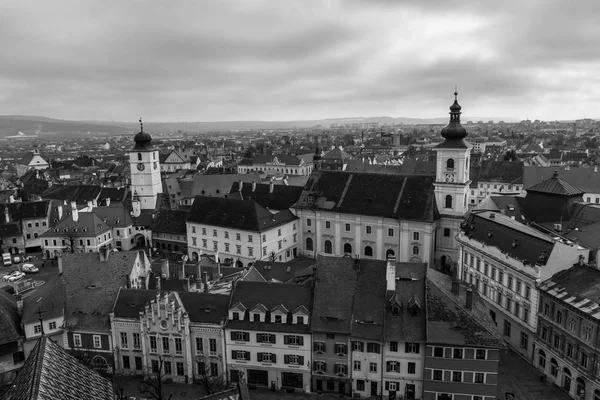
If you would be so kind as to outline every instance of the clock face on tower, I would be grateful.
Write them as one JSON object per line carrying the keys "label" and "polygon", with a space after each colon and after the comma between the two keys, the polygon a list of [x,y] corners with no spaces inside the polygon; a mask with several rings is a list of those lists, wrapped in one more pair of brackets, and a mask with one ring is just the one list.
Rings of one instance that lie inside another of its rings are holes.
{"label": "clock face on tower", "polygon": [[452,174],[446,174],[445,177],[446,182],[453,182],[454,180],[454,175]]}
{"label": "clock face on tower", "polygon": [[138,163],[137,168],[139,171],[143,171],[145,169],[145,165],[142,163]]}

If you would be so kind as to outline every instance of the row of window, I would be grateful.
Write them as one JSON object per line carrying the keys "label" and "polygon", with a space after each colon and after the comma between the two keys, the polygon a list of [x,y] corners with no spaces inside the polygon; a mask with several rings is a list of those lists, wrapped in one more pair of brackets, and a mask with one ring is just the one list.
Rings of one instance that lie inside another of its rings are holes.
{"label": "row of window", "polygon": [[[287,323],[288,316],[277,313],[271,313],[271,318],[270,322],[279,324],[283,323]],[[294,324],[304,324],[309,321],[305,318],[305,316],[295,314],[292,316]],[[265,322],[265,315],[260,313],[251,313],[251,321],[256,322]],[[235,321],[240,320],[244,315],[239,313],[241,312],[233,311],[230,318]]]}
{"label": "row of window", "polygon": [[[212,229],[212,237],[218,237],[218,233],[217,229]],[[230,239],[230,235],[229,231],[224,231],[224,239]],[[205,236],[207,235],[207,228],[203,227],[201,230],[202,235]],[[248,235],[247,237],[249,243],[253,243],[253,235]],[[241,233],[236,233],[236,240],[241,242]],[[282,229],[278,228],[277,232],[277,236],[280,237],[282,236]],[[262,241],[265,242],[268,240],[266,234],[262,234]],[[196,232],[196,226],[192,226],[191,229],[193,234],[197,233]],[[296,223],[293,223],[292,229],[296,231]]]}
{"label": "row of window", "polygon": [[[395,237],[395,230],[392,228],[387,228],[387,237]],[[344,223],[344,232],[351,232],[351,223]],[[368,225],[365,228],[365,234],[371,235],[373,231],[372,226]],[[420,232],[413,232],[413,241],[420,241]],[[325,229],[331,229],[331,221],[325,220]],[[308,218],[306,224],[308,227],[312,226],[312,219]]]}
{"label": "row of window", "polygon": [[[531,296],[531,286],[525,284],[520,280],[515,278],[510,274],[505,274],[503,270],[490,265],[474,255],[464,251],[464,264],[479,272],[495,281],[496,281],[518,294],[529,300]],[[506,282],[504,278],[506,276]]]}
{"label": "row of window", "polygon": [[[564,339],[561,340],[561,336],[555,333],[552,337],[552,346],[557,350],[564,353],[567,357],[573,360],[576,360],[581,367],[586,368],[588,367],[588,361],[589,357],[587,353],[586,353],[580,349],[578,353],[574,344]],[[550,344],[548,328],[542,327],[540,336],[542,340]]]}
{"label": "row of window", "polygon": [[[433,347],[433,357],[440,358],[444,358],[465,359],[465,349],[461,348],[455,348]],[[486,349],[475,349],[474,354],[474,359],[481,360],[486,360],[488,355]]]}
{"label": "row of window", "polygon": [[[200,355],[204,353],[204,339],[200,337],[195,337],[196,354]],[[210,355],[215,355],[217,352],[217,340],[214,338],[209,338],[208,343],[209,341],[209,351]]]}
{"label": "row of window", "polygon": [[[170,339],[168,336],[160,336],[161,349],[163,354],[168,354],[171,352]],[[149,336],[150,348],[150,353],[158,353],[158,336]],[[182,338],[178,337],[173,338],[175,354],[182,354]]]}
{"label": "row of window", "polygon": [[[405,353],[410,354],[420,354],[420,343],[406,342],[405,345]],[[344,343],[336,343],[334,352],[339,355],[347,355],[348,346]],[[324,341],[314,341],[314,352],[326,353],[326,345]],[[380,344],[374,343],[367,343],[367,352],[379,354],[381,350]],[[363,352],[365,347],[363,342],[357,341],[353,341],[352,344],[353,351]],[[398,352],[398,342],[392,341],[390,343],[390,352]]]}
{"label": "row of window", "polygon": [[[31,222],[28,222],[27,225],[28,228],[32,228],[33,226]],[[46,221],[42,221],[41,226],[46,227],[44,226],[48,226],[47,225]],[[40,222],[35,222],[35,227],[40,227]]]}
{"label": "row of window", "polygon": [[[284,344],[294,346],[304,346],[304,337],[297,335],[284,335]],[[246,342],[250,341],[250,332],[235,331],[231,331],[230,335],[231,341]],[[260,343],[267,343],[276,344],[276,338],[274,334],[257,333],[256,340]]]}
{"label": "row of window", "polygon": [[509,292],[505,297],[502,293],[500,288],[496,289],[488,285],[485,281],[481,282],[478,278],[474,279],[474,275],[471,273],[467,274],[467,272],[463,270],[463,280],[473,286],[479,293],[493,301],[496,301],[499,307],[504,307],[508,312],[513,314],[518,318],[522,319],[525,323],[529,323],[529,315],[530,311],[528,302],[522,304],[517,301],[512,299],[512,296]]}
{"label": "row of window", "polygon": [[[479,186],[479,188],[485,189],[484,188],[490,189],[492,186],[492,184],[487,183],[487,184],[480,183]],[[493,190],[494,189],[504,190],[504,185],[502,184],[493,184]],[[513,190],[513,185],[509,184],[507,184],[507,190]],[[515,185],[514,184],[514,189],[515,191],[519,191],[520,187],[521,186]]]}
{"label": "row of window", "polygon": [[[82,341],[81,334],[73,334],[73,346],[79,348],[83,347],[82,346]],[[103,347],[102,346],[101,335],[93,335],[93,348],[99,349]]]}
{"label": "row of window", "polygon": [[[251,352],[247,351],[239,350],[231,350],[231,356],[232,360],[252,361]],[[283,356],[284,360],[284,364],[289,365],[304,365],[304,356],[301,356],[292,354],[288,354]],[[256,361],[261,362],[277,363],[277,355],[273,353],[260,352],[256,354]]]}
{"label": "row of window", "polygon": [[[247,249],[247,253],[249,257],[254,257],[254,248],[250,246]],[[230,252],[230,243],[224,243],[224,251],[228,253]],[[236,245],[236,254],[242,254],[242,245]],[[208,248],[208,243],[207,239],[202,239],[202,248]],[[213,241],[213,251],[218,251],[218,241]],[[279,240],[277,243],[278,247],[278,250],[282,250],[283,246],[283,241]],[[192,245],[197,247],[197,238],[192,236]],[[263,256],[267,256],[267,248],[265,245],[263,248]],[[293,243],[297,243],[297,234],[293,234]]]}
{"label": "row of window", "polygon": [[[324,252],[327,254],[333,254],[333,243],[329,240],[325,240],[324,245]],[[372,246],[366,245],[363,250],[363,256],[368,257],[373,257],[374,252]],[[312,238],[308,237],[305,242],[305,249],[308,251],[314,251],[314,243]],[[353,254],[353,249],[351,243],[345,243],[343,247],[343,254]],[[418,256],[420,253],[420,246],[413,246],[412,251],[412,255]],[[395,251],[389,248],[386,252],[386,257],[395,257]]]}
{"label": "row of window", "polygon": [[[52,331],[57,329],[57,323],[54,321],[53,321],[49,323],[48,326],[49,331]],[[42,328],[41,324],[36,324],[38,325],[34,325],[34,334],[40,334],[42,330]]]}
{"label": "row of window", "polygon": [[[443,381],[459,382],[466,383],[475,383],[482,384],[486,382],[486,373],[482,372],[476,372],[454,371],[447,371],[434,369],[432,372],[432,380]],[[467,374],[471,374],[473,378],[467,379]],[[446,372],[446,374],[443,373]]]}
{"label": "row of window", "polygon": [[[567,315],[566,311],[557,310],[554,314],[553,312],[552,314],[550,304],[546,302],[543,306],[543,315],[549,319],[553,320],[557,324],[562,327],[567,329],[575,334],[577,333],[577,319],[574,317],[567,318],[566,315]],[[578,336],[587,342],[590,342],[592,338],[592,327],[587,325],[583,327],[583,330]]]}

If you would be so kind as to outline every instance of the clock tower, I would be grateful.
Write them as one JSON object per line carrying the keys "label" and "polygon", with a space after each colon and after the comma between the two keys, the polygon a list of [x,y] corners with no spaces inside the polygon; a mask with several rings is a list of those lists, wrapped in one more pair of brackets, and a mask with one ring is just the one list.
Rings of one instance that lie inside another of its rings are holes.
{"label": "clock tower", "polygon": [[455,90],[455,101],[450,107],[450,122],[440,133],[445,140],[434,148],[437,154],[436,161],[436,179],[434,185],[436,203],[441,216],[440,223],[437,234],[436,261],[447,266],[458,259],[458,254],[455,237],[469,205],[469,186],[471,182],[469,174],[472,144],[464,141],[467,135],[465,128],[460,124],[461,107],[456,99],[458,94]]}
{"label": "clock tower", "polygon": [[140,132],[134,136],[135,145],[129,153],[129,157],[131,174],[131,193],[137,193],[141,210],[148,209],[154,210],[156,206],[156,198],[157,194],[162,193],[162,186],[158,151],[152,144],[152,139],[150,135],[143,131],[143,125],[140,117]]}

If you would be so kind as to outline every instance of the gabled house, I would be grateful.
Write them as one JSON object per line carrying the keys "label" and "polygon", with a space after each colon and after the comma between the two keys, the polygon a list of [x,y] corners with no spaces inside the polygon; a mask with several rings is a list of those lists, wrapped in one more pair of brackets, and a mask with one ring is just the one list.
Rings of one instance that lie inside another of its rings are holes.
{"label": "gabled house", "polygon": [[187,211],[179,210],[162,209],[156,214],[151,227],[153,247],[163,254],[170,254],[187,255],[187,234],[186,223]]}
{"label": "gabled house", "polygon": [[21,224],[21,229],[24,241],[24,247],[27,249],[40,248],[42,242],[40,235],[47,231],[49,226],[51,211],[51,201],[39,201],[37,202],[19,202],[4,204],[0,204],[0,215],[3,215],[5,221],[17,222]]}
{"label": "gabled house", "polygon": [[245,200],[252,200],[274,213],[288,209],[298,201],[303,190],[301,186],[276,185],[274,182],[266,183],[260,183],[239,181],[233,183],[227,197]]}
{"label": "gabled house", "polygon": [[225,330],[229,378],[235,383],[241,378],[250,385],[310,392],[311,384],[311,337],[310,332],[312,289],[311,285],[285,284],[240,281],[235,283],[231,298]]}
{"label": "gabled house", "polygon": [[162,365],[165,379],[180,382],[189,382],[200,381],[204,377],[220,377],[226,374],[226,358],[223,326],[225,321],[229,304],[229,296],[204,293],[184,292],[171,292],[156,290],[121,289],[110,314],[112,339],[116,355],[115,363],[117,370],[125,374],[151,375]]}
{"label": "gabled house", "polygon": [[271,172],[276,172],[291,175],[310,175],[313,169],[312,157],[307,157],[282,154],[277,154],[275,155],[257,155],[251,160],[241,163],[237,167],[237,172],[243,174],[261,171],[266,173]]}
{"label": "gabled house", "polygon": [[31,153],[27,153],[16,165],[17,173],[18,176],[21,176],[31,169],[43,170],[49,168],[49,164],[40,154],[39,150],[36,146]]}
{"label": "gabled house", "polygon": [[120,288],[147,288],[147,281],[150,270],[150,261],[143,251],[121,252],[114,252],[103,249],[98,253],[66,253],[58,259],[58,266],[65,288],[65,319],[63,339],[63,347],[78,357],[89,362],[99,369],[112,370],[114,344],[110,333],[111,325],[109,316]]}

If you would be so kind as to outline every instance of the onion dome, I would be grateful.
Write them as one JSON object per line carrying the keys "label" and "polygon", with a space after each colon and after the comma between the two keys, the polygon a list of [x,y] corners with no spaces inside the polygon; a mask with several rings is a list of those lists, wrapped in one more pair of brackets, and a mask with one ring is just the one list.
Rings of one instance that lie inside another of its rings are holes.
{"label": "onion dome", "polygon": [[135,145],[134,150],[148,150],[152,149],[152,147],[151,143],[152,139],[150,135],[147,133],[143,131],[143,125],[141,117],[139,121],[140,123],[140,132],[137,133],[134,137]]}
{"label": "onion dome", "polygon": [[458,103],[457,98],[458,93],[456,91],[454,92],[455,98],[454,103],[450,107],[450,119],[449,123],[446,127],[442,129],[441,134],[446,140],[460,140],[464,139],[467,135],[466,129],[461,125],[460,121],[461,107]]}

